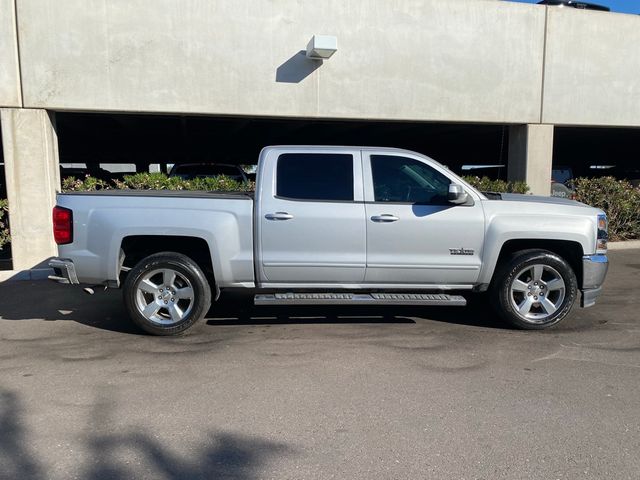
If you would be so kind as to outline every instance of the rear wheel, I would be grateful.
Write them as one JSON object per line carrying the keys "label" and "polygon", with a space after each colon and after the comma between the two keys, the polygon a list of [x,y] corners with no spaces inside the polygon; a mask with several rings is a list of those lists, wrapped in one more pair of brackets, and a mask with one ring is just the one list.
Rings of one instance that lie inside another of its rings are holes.
{"label": "rear wheel", "polygon": [[512,257],[496,274],[492,288],[493,304],[502,318],[518,328],[536,330],[548,328],[562,321],[570,312],[576,300],[578,288],[575,274],[568,263],[561,257],[551,252],[543,250],[529,250],[515,253]]}
{"label": "rear wheel", "polygon": [[205,316],[211,304],[211,290],[204,274],[195,262],[185,255],[171,252],[164,252],[149,256],[140,261],[128,274],[124,286],[124,302],[131,319],[146,332],[156,335],[175,335],[183,332]]}

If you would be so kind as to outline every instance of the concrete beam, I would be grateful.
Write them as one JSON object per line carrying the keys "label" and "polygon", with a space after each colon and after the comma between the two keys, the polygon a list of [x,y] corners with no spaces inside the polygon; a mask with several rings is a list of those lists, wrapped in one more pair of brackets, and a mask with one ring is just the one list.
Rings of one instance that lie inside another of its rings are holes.
{"label": "concrete beam", "polygon": [[44,110],[4,108],[0,110],[0,122],[2,134],[12,245],[13,268],[17,270],[29,269],[40,264],[49,257],[56,255],[57,251],[53,238],[51,212],[55,202],[55,194],[60,185],[58,147],[53,115]]}
{"label": "concrete beam", "polygon": [[525,181],[529,186],[532,194],[550,196],[554,133],[554,125],[530,125],[515,125],[510,127],[509,136],[508,165],[508,179],[512,181]]}
{"label": "concrete beam", "polygon": [[[121,2],[94,0],[45,0],[17,2],[24,107],[54,110],[95,110],[224,115],[240,115],[510,123],[534,123],[540,120],[541,87],[545,16],[545,8],[509,2],[466,0],[425,0],[411,2],[326,0],[322,2],[301,2],[297,0],[140,0]],[[323,63],[306,58],[303,51],[313,34],[337,36],[339,51]]]}
{"label": "concrete beam", "polygon": [[544,90],[542,123],[561,125],[624,126],[640,126],[640,55],[637,48],[640,43],[640,16],[565,8],[549,8],[548,13]]}
{"label": "concrete beam", "polygon": [[5,107],[18,107],[22,106],[22,101],[18,47],[16,23],[16,13],[14,0],[0,0],[0,106]]}

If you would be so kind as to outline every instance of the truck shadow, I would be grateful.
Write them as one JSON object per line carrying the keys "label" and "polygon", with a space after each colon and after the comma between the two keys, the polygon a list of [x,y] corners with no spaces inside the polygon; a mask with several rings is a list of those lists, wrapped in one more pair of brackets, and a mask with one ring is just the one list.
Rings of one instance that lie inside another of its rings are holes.
{"label": "truck shadow", "polygon": [[123,333],[140,334],[141,332],[128,318],[122,302],[121,292],[116,290],[98,291],[93,295],[88,295],[79,288],[66,286],[44,281],[12,281],[0,283],[0,322],[21,320],[50,321],[71,321],[99,329]]}
{"label": "truck shadow", "polygon": [[[240,292],[226,292],[212,307],[207,316],[207,326],[226,326],[304,324],[414,324],[418,321],[436,321],[445,323],[494,328],[507,328],[496,316],[486,303],[473,297],[467,307],[376,306],[254,306],[251,294]],[[117,290],[97,291],[91,297],[78,288],[72,288],[42,281],[25,282],[6,282],[0,285],[0,321],[15,320],[72,321],[98,329],[138,335],[143,333],[130,321],[122,303],[121,292]]]}
{"label": "truck shadow", "polygon": [[238,292],[223,294],[207,315],[207,324],[212,326],[306,324],[414,324],[422,320],[430,320],[446,323],[502,329],[509,328],[495,314],[488,304],[479,296],[472,296],[467,307],[386,306],[339,305],[311,306],[254,306],[250,295]]}

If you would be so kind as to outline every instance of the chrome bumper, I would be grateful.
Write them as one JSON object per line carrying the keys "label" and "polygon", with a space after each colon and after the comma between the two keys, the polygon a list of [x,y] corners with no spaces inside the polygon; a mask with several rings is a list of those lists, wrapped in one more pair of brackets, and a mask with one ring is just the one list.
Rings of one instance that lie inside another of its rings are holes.
{"label": "chrome bumper", "polygon": [[602,288],[609,266],[607,255],[601,254],[599,255],[591,255],[583,257],[583,273],[581,307],[586,308],[594,305],[598,296],[601,294]]}
{"label": "chrome bumper", "polygon": [[49,266],[53,269],[55,274],[48,276],[48,279],[63,284],[79,284],[74,264],[72,260],[59,258],[54,258],[49,261]]}

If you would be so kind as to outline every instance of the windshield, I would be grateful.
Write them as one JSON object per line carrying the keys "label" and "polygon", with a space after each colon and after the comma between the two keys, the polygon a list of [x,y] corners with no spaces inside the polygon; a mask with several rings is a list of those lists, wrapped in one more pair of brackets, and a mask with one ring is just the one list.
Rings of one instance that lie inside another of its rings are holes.
{"label": "windshield", "polygon": [[552,170],[552,180],[553,182],[565,184],[566,183],[573,178],[572,171],[570,168],[560,168]]}

